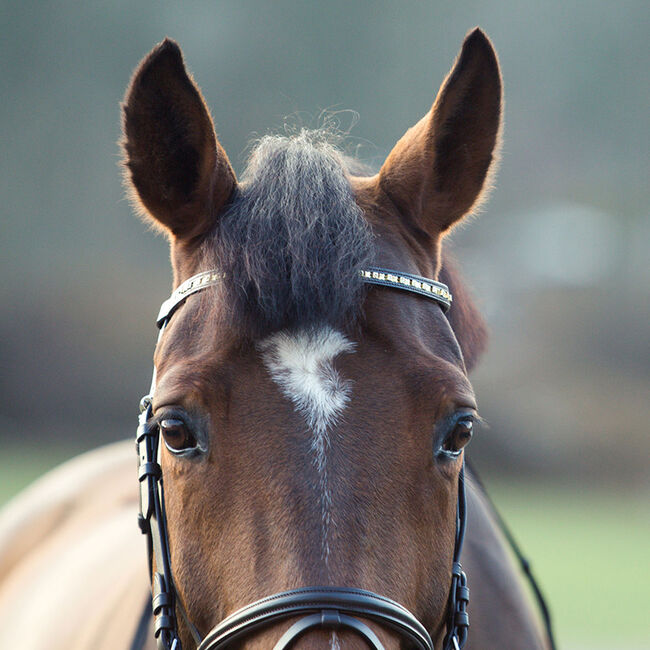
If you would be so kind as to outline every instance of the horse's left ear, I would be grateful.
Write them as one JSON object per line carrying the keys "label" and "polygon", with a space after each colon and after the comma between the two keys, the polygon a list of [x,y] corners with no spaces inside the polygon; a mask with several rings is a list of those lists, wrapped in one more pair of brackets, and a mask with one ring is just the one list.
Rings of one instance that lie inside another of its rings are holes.
{"label": "horse's left ear", "polygon": [[186,71],[180,49],[175,42],[166,39],[143,60],[134,74],[123,104],[123,121],[125,164],[128,170],[127,181],[133,190],[137,205],[144,208],[143,212],[177,239],[187,240],[204,235],[212,226],[219,212],[230,196],[236,184],[235,175],[225,152],[217,140],[210,115],[198,88]]}
{"label": "horse's left ear", "polygon": [[490,172],[494,170],[499,148],[499,137],[502,119],[502,83],[497,57],[488,37],[477,28],[467,35],[455,64],[445,80],[429,113],[400,139],[381,168],[379,176],[380,187],[396,206],[404,218],[413,221],[415,226],[433,237],[445,232],[476,205],[489,182]]}

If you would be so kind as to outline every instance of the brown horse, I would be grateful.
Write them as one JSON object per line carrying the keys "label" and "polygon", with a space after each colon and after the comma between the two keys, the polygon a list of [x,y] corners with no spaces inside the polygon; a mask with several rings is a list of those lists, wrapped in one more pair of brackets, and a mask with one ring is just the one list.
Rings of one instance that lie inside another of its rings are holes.
{"label": "brown horse", "polygon": [[[364,589],[400,602],[421,621],[439,649],[445,636],[456,530],[459,476],[478,407],[467,375],[483,351],[486,328],[444,249],[444,238],[485,196],[498,154],[502,115],[502,85],[497,57],[487,37],[476,28],[468,36],[429,113],[400,139],[376,176],[354,175],[354,167],[319,132],[261,139],[238,183],[199,91],[185,69],[179,47],[168,39],[146,56],[133,78],[124,103],[124,145],[128,183],[139,209],[169,236],[175,288],[198,272],[218,269],[223,281],[186,299],[165,328],[155,354],[156,375],[150,424],[162,437],[160,453],[179,635],[185,650],[236,609],[274,593],[314,585]],[[129,648],[149,590],[141,541],[135,530],[136,483],[130,455],[120,445],[70,463],[17,499],[0,522],[0,639],[3,648]],[[481,490],[467,477],[468,529],[461,560],[472,586],[471,623],[467,647],[474,650],[546,648]],[[446,315],[435,302],[411,293],[364,285],[360,272],[370,265],[440,280],[448,285],[455,301]],[[303,634],[292,648],[367,648],[353,629],[315,629]],[[296,620],[292,617],[248,633],[230,647],[268,650]],[[369,617],[363,622],[388,650],[406,646],[395,630]]]}

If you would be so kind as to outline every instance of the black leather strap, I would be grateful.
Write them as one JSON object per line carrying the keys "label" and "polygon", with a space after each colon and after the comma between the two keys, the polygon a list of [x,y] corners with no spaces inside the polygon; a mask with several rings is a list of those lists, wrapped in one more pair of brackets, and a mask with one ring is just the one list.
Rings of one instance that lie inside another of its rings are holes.
{"label": "black leather strap", "polygon": [[[366,638],[372,638],[376,648],[384,649],[368,627],[356,618],[360,616],[375,621],[399,633],[419,650],[434,650],[434,645],[427,631],[414,615],[401,605],[390,599],[365,590],[342,587],[306,587],[275,594],[248,605],[227,617],[205,637],[198,650],[222,650],[245,635],[274,622],[301,614],[324,616],[323,620],[329,627],[352,628]],[[295,637],[311,627],[315,619],[311,618],[295,628],[291,635],[287,635],[286,642],[292,641]],[[277,649],[286,647],[280,644]]]}
{"label": "black leather strap", "polygon": [[[139,524],[142,532],[147,535],[150,571],[152,575],[152,607],[154,622],[154,633],[157,640],[158,650],[181,650],[180,642],[177,637],[177,624],[175,614],[175,590],[173,584],[169,555],[161,469],[157,459],[159,434],[150,424],[152,413],[151,398],[145,397],[141,402],[141,410],[136,439],[136,446],[139,458],[140,504]],[[152,569],[155,560],[155,573]]]}
{"label": "black leather strap", "polygon": [[465,473],[464,459],[459,475],[456,523],[456,535],[452,568],[452,578],[447,611],[448,620],[447,625],[447,632],[443,644],[444,650],[461,650],[467,641],[469,623],[469,615],[467,609],[469,601],[469,589],[467,585],[467,578],[461,566],[460,559],[465,537],[467,513],[466,508]]}

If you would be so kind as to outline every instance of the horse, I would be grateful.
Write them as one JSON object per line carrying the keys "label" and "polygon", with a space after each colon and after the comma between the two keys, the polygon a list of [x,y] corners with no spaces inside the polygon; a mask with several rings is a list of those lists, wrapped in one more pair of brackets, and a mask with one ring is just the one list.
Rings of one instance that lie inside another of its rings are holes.
{"label": "horse", "polygon": [[[542,649],[550,646],[529,604],[490,505],[463,459],[479,415],[469,376],[485,348],[486,328],[444,240],[486,198],[498,163],[503,115],[502,80],[497,55],[488,37],[478,27],[469,33],[429,112],[398,141],[376,175],[360,171],[321,130],[260,138],[239,181],[217,138],[210,113],[176,43],[167,39],[146,55],[134,74],[122,105],[125,179],[138,213],[169,237],[174,293],[161,310],[151,393],[143,399],[137,440],[141,484],[135,478],[132,443],[118,443],[67,462],[17,497],[0,517],[0,646],[26,649],[182,648],[317,649],[405,648]],[[135,518],[139,506],[140,526],[149,541],[149,568]],[[467,577],[471,587],[471,626],[467,627]]]}

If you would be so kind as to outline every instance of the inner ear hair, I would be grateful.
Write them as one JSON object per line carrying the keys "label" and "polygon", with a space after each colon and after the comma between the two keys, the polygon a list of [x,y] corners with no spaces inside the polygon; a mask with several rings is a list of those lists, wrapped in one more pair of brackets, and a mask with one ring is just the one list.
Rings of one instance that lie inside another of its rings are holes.
{"label": "inner ear hair", "polygon": [[216,216],[231,194],[236,182],[234,173],[225,152],[217,140],[211,118],[200,91],[186,70],[179,45],[167,38],[145,57],[134,74],[123,102],[123,138],[122,143],[127,184],[139,210],[177,238],[195,237],[210,230]]}

